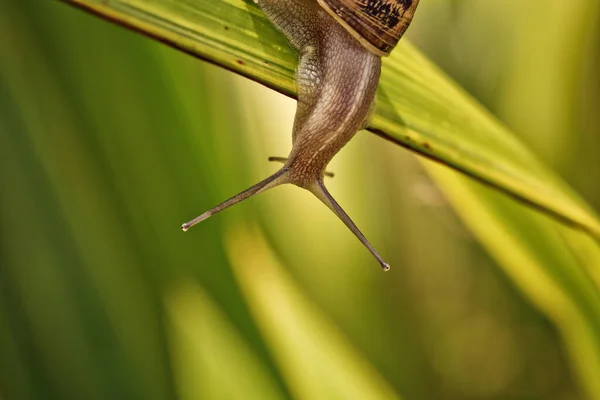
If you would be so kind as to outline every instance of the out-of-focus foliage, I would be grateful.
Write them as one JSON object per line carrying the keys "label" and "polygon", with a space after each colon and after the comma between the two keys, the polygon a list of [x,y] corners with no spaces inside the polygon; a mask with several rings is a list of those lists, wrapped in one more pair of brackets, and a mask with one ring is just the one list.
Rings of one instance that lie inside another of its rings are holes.
{"label": "out-of-focus foliage", "polygon": [[[370,135],[361,134],[334,160],[331,190],[395,268],[383,275],[367,254],[328,210],[300,190],[284,187],[232,209],[183,235],[178,224],[273,171],[265,157],[288,153],[294,101],[58,3],[29,0],[3,4],[0,14],[0,368],[0,390],[4,398],[151,398],[264,399],[295,398],[519,399],[526,398],[567,399],[593,396],[593,366],[577,355],[593,358],[597,339],[598,247],[581,234],[438,166],[433,172],[470,228],[482,239],[508,276],[482,251],[410,154]],[[516,129],[531,135],[527,141],[599,208],[600,169],[592,148],[600,136],[600,118],[592,106],[600,93],[597,73],[599,54],[589,2],[576,1],[568,18],[542,3],[523,7],[523,15],[505,10],[504,2],[422,2],[420,16],[435,23],[412,26],[410,34],[420,47]],[[529,299],[557,324],[573,323],[572,331],[561,330],[562,343],[549,321],[528,304]],[[550,118],[560,122],[546,141],[542,140]],[[552,64],[552,73],[536,64],[542,59]],[[540,280],[523,275],[542,270]]]}

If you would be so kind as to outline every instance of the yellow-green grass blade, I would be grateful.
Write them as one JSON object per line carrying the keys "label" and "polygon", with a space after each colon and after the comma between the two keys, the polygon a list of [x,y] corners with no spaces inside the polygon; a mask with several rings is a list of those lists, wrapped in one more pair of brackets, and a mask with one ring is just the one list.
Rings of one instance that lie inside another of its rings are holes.
{"label": "yellow-green grass blade", "polygon": [[[449,166],[514,197],[563,221],[581,228],[600,238],[600,223],[595,212],[557,176],[538,161],[535,156],[524,147],[515,136],[478,103],[455,84],[404,39],[391,56],[385,60],[378,98],[378,104],[369,129],[394,142]],[[241,74],[290,96],[294,96],[294,72],[297,57],[285,40],[271,25],[252,1],[228,0],[62,0],[83,8]],[[421,23],[417,15],[415,24]]]}
{"label": "yellow-green grass blade", "polygon": [[260,358],[236,329],[219,307],[199,285],[188,282],[183,282],[173,286],[165,298],[165,306],[171,322],[170,344],[174,367],[174,373],[180,399],[185,400],[226,398],[255,400],[286,399],[285,394],[281,392],[275,380]]}
{"label": "yellow-green grass blade", "polygon": [[250,309],[274,356],[282,375],[295,399],[305,400],[316,399],[400,399],[391,385],[337,327],[311,302],[277,260],[259,229],[238,224],[225,239],[233,269]]}
{"label": "yellow-green grass blade", "polygon": [[446,194],[464,222],[499,263],[503,269],[532,302],[553,321],[561,333],[572,361],[574,370],[589,398],[600,399],[600,299],[598,267],[600,263],[600,250],[599,245],[581,232],[565,226],[546,216],[535,212],[478,183],[469,180],[453,171],[426,160],[424,165]]}

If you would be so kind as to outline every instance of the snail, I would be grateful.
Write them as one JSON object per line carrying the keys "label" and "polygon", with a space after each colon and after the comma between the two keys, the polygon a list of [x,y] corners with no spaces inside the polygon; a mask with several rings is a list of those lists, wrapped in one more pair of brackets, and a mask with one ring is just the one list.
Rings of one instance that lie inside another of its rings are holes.
{"label": "snail", "polygon": [[328,191],[323,181],[328,163],[366,123],[373,104],[381,70],[381,57],[389,55],[409,25],[419,0],[254,0],[270,20],[287,38],[300,55],[296,76],[298,100],[292,135],[292,149],[282,168],[269,177],[182,225],[184,231],[213,215],[252,196],[277,186],[290,183],[310,191],[336,214],[372,254],[386,272],[390,268]]}

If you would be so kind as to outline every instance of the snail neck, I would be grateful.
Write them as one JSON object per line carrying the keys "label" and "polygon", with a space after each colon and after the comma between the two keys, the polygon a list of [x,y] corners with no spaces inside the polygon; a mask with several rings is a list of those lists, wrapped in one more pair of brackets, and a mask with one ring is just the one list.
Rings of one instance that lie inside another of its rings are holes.
{"label": "snail neck", "polygon": [[[299,52],[299,61],[296,77],[298,101],[292,136],[292,148],[287,165],[290,169],[290,175],[293,183],[303,187],[317,177],[322,177],[326,167],[331,160],[366,123],[374,101],[381,70],[381,58],[368,51],[326,12],[314,2],[294,0],[292,9],[297,11],[293,15],[287,14],[284,24],[279,27]],[[281,0],[275,2],[265,1],[263,7],[268,14],[280,16],[285,10]],[[308,25],[295,21],[307,19]]]}

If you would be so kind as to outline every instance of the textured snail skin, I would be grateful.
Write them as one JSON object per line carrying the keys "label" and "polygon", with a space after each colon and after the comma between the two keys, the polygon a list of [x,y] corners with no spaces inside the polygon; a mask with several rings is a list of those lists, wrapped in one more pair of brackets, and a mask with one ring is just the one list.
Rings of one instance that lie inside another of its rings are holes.
{"label": "textured snail skin", "polygon": [[313,0],[258,0],[258,4],[275,26],[279,28],[298,51],[300,55],[297,76],[298,103],[292,135],[292,150],[285,165],[289,168],[287,181],[308,190],[318,179],[322,179],[326,167],[335,154],[364,126],[374,99],[381,68],[381,59],[366,50],[342,27]]}
{"label": "textured snail skin", "polygon": [[334,212],[360,240],[378,260],[384,270],[388,270],[389,266],[378,254],[348,216],[327,191],[323,182],[326,167],[330,161],[365,124],[374,99],[381,69],[381,58],[367,50],[313,0],[254,0],[272,22],[287,38],[300,54],[297,77],[298,104],[292,133],[292,149],[283,167],[273,175],[210,210],[182,226],[183,231],[214,214],[251,196],[281,184],[290,183],[310,191]]}

